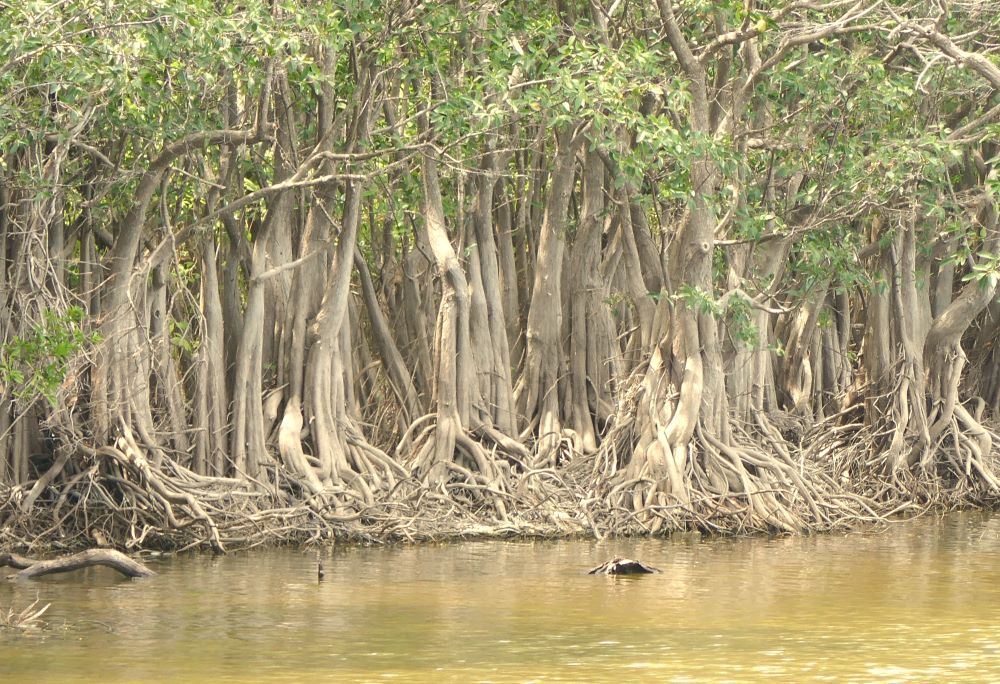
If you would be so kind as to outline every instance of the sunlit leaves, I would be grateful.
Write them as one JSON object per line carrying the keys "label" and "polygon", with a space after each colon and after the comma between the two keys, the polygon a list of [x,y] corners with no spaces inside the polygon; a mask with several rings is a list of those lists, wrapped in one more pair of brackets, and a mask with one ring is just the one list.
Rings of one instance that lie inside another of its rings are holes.
{"label": "sunlit leaves", "polygon": [[55,406],[57,392],[65,379],[70,359],[75,353],[86,345],[96,343],[99,339],[95,333],[88,334],[83,331],[83,311],[80,307],[72,306],[63,314],[48,309],[43,312],[42,321],[31,326],[27,333],[14,339],[0,347],[0,380],[14,397],[29,401],[42,396]]}

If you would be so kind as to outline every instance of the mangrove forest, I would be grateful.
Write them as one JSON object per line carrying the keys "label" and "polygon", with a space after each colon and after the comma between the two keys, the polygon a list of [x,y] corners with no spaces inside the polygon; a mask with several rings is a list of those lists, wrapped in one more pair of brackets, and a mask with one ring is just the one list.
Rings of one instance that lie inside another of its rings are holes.
{"label": "mangrove forest", "polygon": [[796,533],[850,528],[923,511],[994,505],[1000,498],[1000,3],[995,0],[389,0],[137,0],[25,0],[0,4],[0,547],[237,548],[284,542],[415,540],[489,536],[653,535],[688,529],[721,534]]}

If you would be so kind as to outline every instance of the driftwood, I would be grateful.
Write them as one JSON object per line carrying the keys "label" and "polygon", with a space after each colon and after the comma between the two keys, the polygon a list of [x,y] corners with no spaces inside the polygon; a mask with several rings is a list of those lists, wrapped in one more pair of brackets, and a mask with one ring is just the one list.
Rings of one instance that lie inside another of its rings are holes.
{"label": "driftwood", "polygon": [[115,550],[99,548],[85,551],[61,558],[43,561],[31,559],[12,553],[0,554],[0,567],[7,566],[20,570],[8,578],[17,579],[30,579],[50,574],[67,572],[97,565],[109,567],[128,577],[147,577],[157,574],[144,565]]}
{"label": "driftwood", "polygon": [[629,574],[649,574],[662,572],[661,570],[645,564],[639,561],[617,557],[590,570],[587,574],[606,574],[610,575]]}

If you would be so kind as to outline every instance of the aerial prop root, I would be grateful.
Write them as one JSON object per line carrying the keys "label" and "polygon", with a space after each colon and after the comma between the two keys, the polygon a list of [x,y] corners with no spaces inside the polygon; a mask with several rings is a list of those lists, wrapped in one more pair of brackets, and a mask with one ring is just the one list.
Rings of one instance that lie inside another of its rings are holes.
{"label": "aerial prop root", "polygon": [[214,550],[221,553],[225,551],[216,523],[196,497],[184,490],[175,486],[169,478],[163,477],[151,466],[126,423],[120,423],[121,433],[114,447],[103,446],[97,449],[96,453],[110,458],[122,466],[137,473],[150,500],[158,504],[169,528],[181,528],[187,526],[190,522],[180,522],[175,513],[175,505],[185,509],[191,520],[200,522],[204,527],[208,537],[208,542]]}
{"label": "aerial prop root", "polygon": [[977,482],[992,494],[1000,493],[1000,486],[990,461],[995,460],[993,446],[996,441],[996,437],[980,421],[976,416],[960,403],[956,403],[951,424],[951,430],[956,448],[953,452],[964,460],[959,464],[959,472],[969,484],[969,495],[973,494],[972,490]]}
{"label": "aerial prop root", "polygon": [[[477,499],[487,501],[494,506],[501,520],[508,520],[508,502],[513,501],[511,463],[524,463],[528,456],[527,450],[515,441],[486,426],[472,432],[464,430],[456,418],[431,414],[418,419],[413,423],[397,449],[398,454],[405,447],[411,448],[414,455],[410,461],[410,470],[415,478],[430,488],[440,487],[448,493],[463,491]],[[423,424],[416,438],[411,436]]]}
{"label": "aerial prop root", "polygon": [[[657,475],[648,461],[639,469],[620,471],[613,486],[605,494],[606,504],[626,508],[643,520],[643,529],[654,532],[664,526],[702,525],[707,518],[739,516],[739,531],[773,531],[796,532],[815,529],[829,529],[844,525],[846,521],[879,517],[861,496],[845,496],[846,490],[818,464],[806,458],[806,452],[792,454],[792,445],[766,423],[759,426],[761,434],[754,438],[742,427],[734,427],[732,440],[725,441],[698,423],[689,445],[680,490],[675,486],[666,491],[667,483]],[[599,484],[601,472],[609,468],[610,459],[606,458],[593,470]],[[669,510],[671,515],[659,522],[653,519],[652,512],[660,514]]]}

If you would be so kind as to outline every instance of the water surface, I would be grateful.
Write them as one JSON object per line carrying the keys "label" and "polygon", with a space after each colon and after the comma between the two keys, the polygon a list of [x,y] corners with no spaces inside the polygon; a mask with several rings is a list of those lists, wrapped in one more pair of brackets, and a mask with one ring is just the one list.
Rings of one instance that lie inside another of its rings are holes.
{"label": "water surface", "polygon": [[[158,577],[129,581],[102,567],[27,583],[0,581],[0,610],[24,607],[37,597],[50,605],[44,632],[21,635],[0,634],[0,681],[63,682],[397,682],[658,681],[666,682],[815,681],[1000,681],[1000,516],[967,514],[895,524],[885,532],[797,538],[724,540],[633,540],[542,542],[486,542],[323,551],[326,580],[316,581],[316,550],[277,549],[224,556],[189,555],[150,561]],[[584,570],[615,555],[633,556],[663,569],[663,574],[633,578],[588,577]]]}

